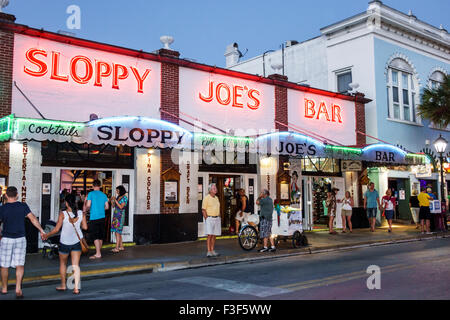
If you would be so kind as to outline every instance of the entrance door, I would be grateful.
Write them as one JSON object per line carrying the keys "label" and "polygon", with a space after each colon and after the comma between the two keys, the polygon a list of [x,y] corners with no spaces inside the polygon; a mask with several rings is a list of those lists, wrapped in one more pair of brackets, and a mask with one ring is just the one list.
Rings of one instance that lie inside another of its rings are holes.
{"label": "entrance door", "polygon": [[230,226],[234,226],[235,217],[236,211],[237,199],[236,194],[237,190],[241,188],[241,181],[240,176],[226,175],[210,175],[209,177],[210,183],[215,183],[218,191],[217,195],[219,199],[220,203],[221,218],[222,228],[222,233],[229,233]]}
{"label": "entrance door", "polygon": [[392,195],[397,198],[397,203],[395,215],[395,219],[409,220],[411,219],[410,208],[409,210],[410,187],[410,183],[409,179],[394,179],[390,178],[388,181],[388,188],[392,190]]}
{"label": "entrance door", "polygon": [[245,174],[243,178],[244,181],[242,187],[240,188],[244,188],[246,194],[249,200],[249,203],[250,209],[252,213],[256,213],[256,201],[258,197],[259,193],[258,194],[259,188],[257,184],[258,178],[257,180],[257,175],[253,174]]}
{"label": "entrance door", "polygon": [[[123,170],[114,170],[113,175],[113,195],[115,195],[115,190],[119,185],[123,185],[127,193],[128,200],[128,204],[125,209],[125,220],[122,235],[123,242],[133,242],[133,220],[135,209],[135,189],[134,174],[134,170]],[[116,243],[115,235],[111,233],[111,242]],[[111,222],[112,220],[113,214],[111,214]]]}

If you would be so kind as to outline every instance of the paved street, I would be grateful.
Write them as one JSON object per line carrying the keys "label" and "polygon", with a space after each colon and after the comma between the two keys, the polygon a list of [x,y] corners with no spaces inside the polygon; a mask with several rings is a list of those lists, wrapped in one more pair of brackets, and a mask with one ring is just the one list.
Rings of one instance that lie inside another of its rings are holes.
{"label": "paved street", "polygon": [[[307,255],[248,263],[242,263],[169,272],[125,276],[113,278],[82,281],[82,293],[78,296],[73,296],[71,292],[57,293],[54,285],[27,288],[23,291],[27,299],[80,299],[111,300],[115,299],[146,300],[161,300],[184,299],[201,301],[218,299],[231,300],[280,299],[284,300],[325,299],[450,299],[449,273],[450,251],[449,247],[450,239],[437,239],[424,241],[349,250],[338,252]],[[370,265],[378,265],[381,269],[381,290],[367,290],[366,282],[370,275],[365,272]],[[0,299],[13,299],[15,294],[11,293]]]}

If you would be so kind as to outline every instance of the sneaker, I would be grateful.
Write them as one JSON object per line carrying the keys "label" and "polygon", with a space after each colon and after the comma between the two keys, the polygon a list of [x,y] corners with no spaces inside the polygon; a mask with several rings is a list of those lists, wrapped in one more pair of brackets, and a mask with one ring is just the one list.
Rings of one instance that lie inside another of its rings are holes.
{"label": "sneaker", "polygon": [[258,251],[260,252],[266,252],[270,250],[267,248],[263,248]]}
{"label": "sneaker", "polygon": [[269,252],[275,252],[276,250],[276,248],[275,247],[271,247],[268,251]]}
{"label": "sneaker", "polygon": [[213,253],[212,252],[208,252],[207,255],[207,257],[213,257]]}
{"label": "sneaker", "polygon": [[212,256],[215,257],[219,256],[221,255],[213,250],[212,252]]}

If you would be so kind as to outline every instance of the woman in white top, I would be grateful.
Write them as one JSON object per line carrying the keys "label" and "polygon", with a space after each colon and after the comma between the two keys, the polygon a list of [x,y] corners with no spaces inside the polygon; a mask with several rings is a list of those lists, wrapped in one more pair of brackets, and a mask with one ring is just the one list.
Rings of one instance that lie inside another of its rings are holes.
{"label": "woman in white top", "polygon": [[60,266],[61,285],[55,289],[58,291],[66,291],[66,280],[67,264],[69,253],[71,256],[72,266],[74,271],[75,283],[74,294],[79,294],[80,272],[79,263],[81,255],[81,244],[79,238],[82,239],[83,237],[80,226],[85,230],[87,230],[87,226],[86,217],[81,210],[77,210],[76,200],[74,195],[68,194],[65,198],[66,211],[60,212],[56,227],[50,232],[46,234],[45,239],[57,233],[61,230],[59,250]]}
{"label": "woman in white top", "polygon": [[349,191],[346,191],[345,196],[346,197],[341,200],[342,205],[343,204],[341,212],[343,229],[342,233],[346,233],[346,219],[350,231],[352,234],[352,224],[351,220],[353,203],[353,199]]}

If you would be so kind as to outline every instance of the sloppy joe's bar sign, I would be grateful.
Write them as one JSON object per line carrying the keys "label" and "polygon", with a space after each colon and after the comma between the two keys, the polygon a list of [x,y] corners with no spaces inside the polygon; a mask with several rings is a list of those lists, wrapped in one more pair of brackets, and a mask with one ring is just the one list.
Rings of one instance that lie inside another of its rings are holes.
{"label": "sloppy joe's bar sign", "polygon": [[150,148],[154,147],[161,148],[171,148],[176,147],[181,148],[190,146],[192,134],[179,126],[161,120],[139,117],[112,117],[92,121],[85,123],[81,123],[57,121],[19,118],[14,119],[14,131],[11,138],[18,140],[54,141],[59,142],[90,143],[98,145],[103,144],[136,146]]}
{"label": "sloppy joe's bar sign", "polygon": [[46,118],[64,120],[87,121],[92,111],[102,118],[124,114],[124,106],[133,105],[134,112],[143,116],[156,117],[159,113],[157,108],[149,108],[148,105],[160,105],[160,64],[154,61],[61,43],[45,39],[15,34],[13,78],[20,91],[14,87],[13,96],[12,112],[21,117],[36,117],[36,112],[26,100],[22,92],[27,96]]}

